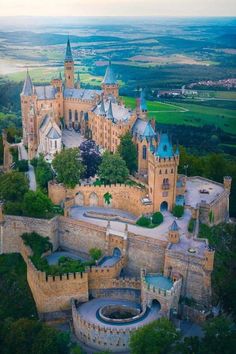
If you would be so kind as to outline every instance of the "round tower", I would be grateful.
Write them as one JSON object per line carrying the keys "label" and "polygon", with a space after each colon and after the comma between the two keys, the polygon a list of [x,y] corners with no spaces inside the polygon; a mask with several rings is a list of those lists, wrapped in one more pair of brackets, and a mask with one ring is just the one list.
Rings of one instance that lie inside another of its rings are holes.
{"label": "round tower", "polygon": [[115,76],[114,72],[112,68],[111,62],[109,59],[109,64],[108,64],[104,78],[102,84],[102,89],[105,96],[107,96],[111,95],[117,98],[118,96],[119,98],[119,85],[115,77]]}

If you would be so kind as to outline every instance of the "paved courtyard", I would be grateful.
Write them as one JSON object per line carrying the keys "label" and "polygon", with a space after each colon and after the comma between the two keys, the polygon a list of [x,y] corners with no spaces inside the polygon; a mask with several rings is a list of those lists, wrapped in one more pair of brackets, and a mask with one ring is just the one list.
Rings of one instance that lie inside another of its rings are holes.
{"label": "paved courtyard", "polygon": [[85,140],[86,140],[80,133],[73,130],[69,130],[65,129],[62,133],[62,141],[64,145],[68,148],[77,147],[79,147],[81,143]]}

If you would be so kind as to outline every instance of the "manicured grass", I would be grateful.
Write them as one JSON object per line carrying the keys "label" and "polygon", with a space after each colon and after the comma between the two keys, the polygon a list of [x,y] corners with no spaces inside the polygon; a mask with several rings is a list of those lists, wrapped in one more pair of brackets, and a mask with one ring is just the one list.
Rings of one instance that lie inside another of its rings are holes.
{"label": "manicured grass", "polygon": [[[148,113],[149,118],[156,118],[157,123],[170,124],[182,124],[194,126],[214,125],[220,128],[226,132],[236,134],[236,114],[234,109],[228,109],[220,107],[213,107],[205,106],[200,104],[188,103],[184,102],[186,101],[175,103],[166,103],[155,101],[147,101]],[[123,97],[123,100],[128,107],[135,108],[136,104],[136,99],[132,97]]]}

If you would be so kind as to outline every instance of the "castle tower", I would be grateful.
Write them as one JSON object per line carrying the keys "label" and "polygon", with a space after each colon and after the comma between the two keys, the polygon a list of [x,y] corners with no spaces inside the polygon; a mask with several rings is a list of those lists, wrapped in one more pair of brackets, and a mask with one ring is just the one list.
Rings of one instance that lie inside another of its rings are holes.
{"label": "castle tower", "polygon": [[58,77],[52,80],[51,85],[55,88],[57,92],[56,91],[55,97],[57,101],[57,105],[58,109],[56,111],[57,114],[56,115],[57,120],[56,121],[59,126],[60,124],[59,118],[63,117],[63,88],[62,77],[61,72],[60,72]]}
{"label": "castle tower", "polygon": [[224,182],[223,180],[224,186],[224,187],[229,193],[231,189],[232,180],[232,177],[230,176],[224,176]]}
{"label": "castle tower", "polygon": [[32,81],[29,74],[28,69],[27,70],[26,77],[24,83],[24,85],[22,91],[20,95],[21,99],[21,107],[22,117],[23,137],[23,141],[24,145],[28,145],[28,134],[27,136],[28,130],[28,115],[30,108],[30,104],[33,93],[33,86]]}
{"label": "castle tower", "polygon": [[177,170],[179,163],[179,155],[178,151],[173,152],[173,147],[166,133],[161,133],[159,137],[157,146],[153,150],[149,151],[148,166],[148,175],[149,195],[153,203],[153,210],[162,212],[167,210],[171,211],[175,203],[176,199],[176,185],[178,174]]}
{"label": "castle tower", "polygon": [[147,119],[147,105],[145,97],[145,93],[144,90],[141,90],[139,104],[140,102],[140,111],[139,109],[141,116],[145,119]]}
{"label": "castle tower", "polygon": [[204,259],[204,266],[205,270],[210,271],[212,271],[214,266],[214,253],[215,253],[214,249],[213,249],[209,247],[205,250],[204,254],[205,258]]}
{"label": "castle tower", "polygon": [[179,229],[180,231],[180,229],[176,221],[174,220],[169,229],[168,236],[169,242],[174,244],[179,243],[180,239]]}
{"label": "castle tower", "polygon": [[30,160],[34,158],[36,154],[38,145],[37,142],[36,123],[36,115],[33,103],[31,103],[30,108],[28,115],[28,159]]}
{"label": "castle tower", "polygon": [[115,77],[115,76],[114,72],[112,68],[111,61],[109,61],[104,78],[102,84],[102,89],[103,91],[105,96],[107,96],[111,95],[117,98],[118,96],[119,98],[119,85]]}
{"label": "castle tower", "polygon": [[64,69],[65,83],[65,87],[68,88],[74,88],[74,64],[70,43],[69,37],[67,43],[65,58],[64,63]]}
{"label": "castle tower", "polygon": [[78,70],[77,75],[76,88],[79,89],[81,88],[80,79],[80,75]]}

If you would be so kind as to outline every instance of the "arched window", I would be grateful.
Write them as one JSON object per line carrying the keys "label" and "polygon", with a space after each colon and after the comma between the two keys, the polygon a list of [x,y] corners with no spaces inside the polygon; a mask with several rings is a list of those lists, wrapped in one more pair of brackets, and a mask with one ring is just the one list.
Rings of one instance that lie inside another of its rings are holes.
{"label": "arched window", "polygon": [[71,122],[72,118],[72,112],[70,108],[69,113],[69,119]]}
{"label": "arched window", "polygon": [[79,111],[75,110],[75,121],[78,121],[78,112]]}
{"label": "arched window", "polygon": [[162,170],[161,171],[160,169],[159,174],[162,174]]}
{"label": "arched window", "polygon": [[171,173],[174,173],[173,167],[171,170]]}
{"label": "arched window", "polygon": [[145,159],[146,161],[147,155],[147,149],[145,144],[143,147],[143,152],[142,153],[144,161]]}
{"label": "arched window", "polygon": [[166,175],[168,172],[166,168],[165,173]]}

